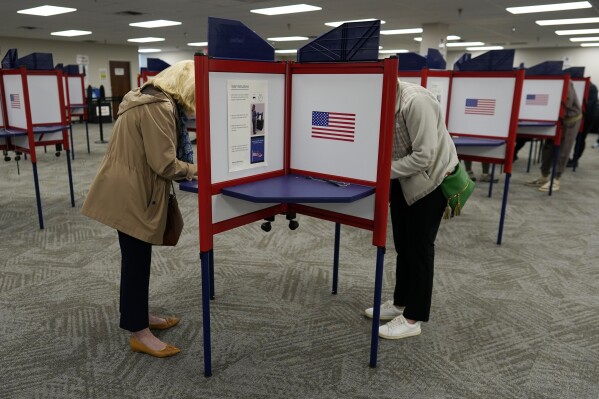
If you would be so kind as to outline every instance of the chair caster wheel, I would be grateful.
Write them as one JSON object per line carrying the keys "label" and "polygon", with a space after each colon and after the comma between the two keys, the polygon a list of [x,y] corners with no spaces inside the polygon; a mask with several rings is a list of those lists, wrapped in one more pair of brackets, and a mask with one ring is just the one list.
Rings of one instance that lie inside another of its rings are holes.
{"label": "chair caster wheel", "polygon": [[299,223],[298,222],[294,220],[290,220],[289,223],[289,229],[294,230],[295,230],[299,227]]}
{"label": "chair caster wheel", "polygon": [[272,227],[271,223],[269,222],[265,222],[261,224],[261,229],[266,232],[267,232],[271,231]]}

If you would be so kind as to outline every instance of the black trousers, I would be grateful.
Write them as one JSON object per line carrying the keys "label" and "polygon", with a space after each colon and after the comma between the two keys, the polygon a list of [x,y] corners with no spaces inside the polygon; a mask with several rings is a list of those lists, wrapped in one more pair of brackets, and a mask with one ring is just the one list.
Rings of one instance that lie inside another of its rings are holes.
{"label": "black trousers", "polygon": [[140,240],[118,231],[119,242],[122,256],[121,267],[120,302],[120,327],[127,330],[134,332],[142,330],[149,326],[148,313],[149,309],[148,302],[152,244]]}
{"label": "black trousers", "polygon": [[408,206],[403,195],[399,180],[393,179],[391,183],[390,194],[390,206],[394,243],[397,254],[396,267],[396,282],[394,296],[394,304],[398,306],[406,306],[403,313],[406,318],[419,321],[429,321],[432,296],[434,269],[434,244],[446,204],[446,200],[439,187],[423,198]]}

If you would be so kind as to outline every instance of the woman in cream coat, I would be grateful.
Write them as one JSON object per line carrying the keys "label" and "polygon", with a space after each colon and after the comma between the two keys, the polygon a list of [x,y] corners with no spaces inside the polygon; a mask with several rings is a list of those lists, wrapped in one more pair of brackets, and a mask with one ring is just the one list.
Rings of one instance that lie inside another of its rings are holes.
{"label": "woman in cream coat", "polygon": [[[193,61],[182,61],[164,70],[145,85],[126,94],[119,108],[118,116],[105,155],[82,208],[83,214],[117,230],[121,250],[120,327],[132,332],[129,345],[133,351],[146,353],[158,357],[171,356],[179,352],[178,348],[163,342],[153,335],[150,329],[165,329],[176,325],[180,320],[175,317],[161,318],[148,313],[148,295],[152,245],[161,245],[166,223],[168,198],[172,180],[191,179],[197,178],[197,166],[193,164],[190,146],[183,122],[186,114],[195,114],[195,78]],[[181,149],[182,144],[187,144],[187,148]]]}

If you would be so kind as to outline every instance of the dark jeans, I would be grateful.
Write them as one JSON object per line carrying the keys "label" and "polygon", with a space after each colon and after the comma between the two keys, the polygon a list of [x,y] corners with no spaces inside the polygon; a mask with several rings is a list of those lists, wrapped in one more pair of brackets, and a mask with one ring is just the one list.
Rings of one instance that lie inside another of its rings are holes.
{"label": "dark jeans", "polygon": [[397,254],[396,271],[396,282],[394,296],[394,304],[398,306],[405,306],[404,316],[409,319],[421,321],[428,321],[431,307],[434,269],[434,244],[446,204],[446,200],[439,187],[423,198],[408,206],[403,195],[400,184],[398,180],[391,180],[390,206],[394,243]]}
{"label": "dark jeans", "polygon": [[134,332],[142,330],[149,326],[148,313],[148,305],[149,287],[152,244],[140,240],[118,231],[119,242],[122,256],[121,269],[120,300],[120,327],[127,330]]}

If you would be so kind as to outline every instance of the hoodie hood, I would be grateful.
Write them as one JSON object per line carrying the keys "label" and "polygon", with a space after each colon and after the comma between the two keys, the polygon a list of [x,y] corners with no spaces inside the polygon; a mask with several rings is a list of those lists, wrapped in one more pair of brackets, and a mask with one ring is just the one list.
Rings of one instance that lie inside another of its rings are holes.
{"label": "hoodie hood", "polygon": [[130,91],[124,96],[122,101],[119,106],[118,115],[119,116],[125,112],[133,108],[140,106],[158,102],[167,102],[171,101],[166,94],[159,90],[153,88],[142,93],[141,88],[137,88]]}

